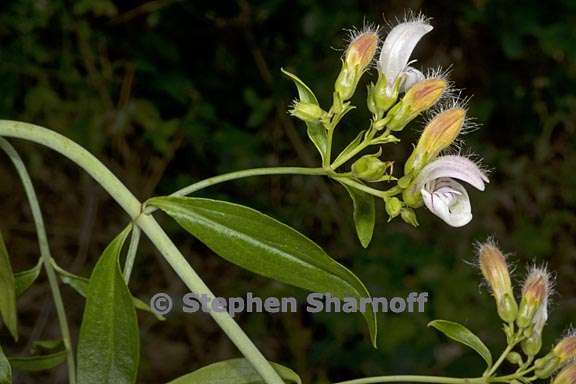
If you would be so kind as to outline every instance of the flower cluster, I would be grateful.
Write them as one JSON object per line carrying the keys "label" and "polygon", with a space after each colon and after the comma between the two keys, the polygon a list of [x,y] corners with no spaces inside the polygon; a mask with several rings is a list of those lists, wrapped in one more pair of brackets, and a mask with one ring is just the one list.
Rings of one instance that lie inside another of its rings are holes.
{"label": "flower cluster", "polygon": [[[398,216],[412,225],[418,225],[414,209],[424,206],[448,224],[455,227],[466,225],[473,218],[469,195],[462,181],[482,191],[489,178],[474,160],[461,155],[448,153],[469,125],[466,106],[441,70],[430,70],[425,74],[412,66],[412,53],[419,41],[433,29],[428,19],[420,15],[407,17],[391,29],[381,42],[379,28],[369,26],[360,31],[352,32],[350,41],[342,57],[342,68],[335,81],[332,104],[329,109],[322,109],[311,89],[293,74],[283,71],[297,84],[299,96],[289,112],[306,123],[309,137],[320,153],[327,175],[363,194],[370,194],[383,199],[390,219]],[[375,71],[375,81],[367,85],[367,107],[371,114],[370,125],[357,136],[336,158],[332,161],[332,142],[334,130],[345,114],[352,110],[351,100],[363,75]],[[425,113],[429,115],[418,141],[402,167],[394,167],[394,161],[382,158],[383,150],[361,155],[366,149],[400,141],[398,135],[410,122]],[[387,189],[373,188],[369,183],[396,183]],[[350,161],[350,172],[339,172],[339,168]],[[398,176],[393,173],[395,169],[404,172]]]}
{"label": "flower cluster", "polygon": [[[549,301],[553,288],[551,275],[544,266],[530,268],[522,285],[519,305],[515,297],[506,257],[492,240],[477,245],[478,260],[481,271],[495,299],[499,316],[505,322],[504,329],[508,340],[507,359],[512,363],[518,365],[517,375],[523,382],[549,378],[556,372],[560,371],[553,380],[553,384],[576,384],[576,332],[570,331],[543,357],[535,359],[542,349],[542,331],[548,319]],[[513,350],[518,345],[526,357],[525,361],[521,355]],[[524,375],[533,371],[534,377],[525,378]]]}

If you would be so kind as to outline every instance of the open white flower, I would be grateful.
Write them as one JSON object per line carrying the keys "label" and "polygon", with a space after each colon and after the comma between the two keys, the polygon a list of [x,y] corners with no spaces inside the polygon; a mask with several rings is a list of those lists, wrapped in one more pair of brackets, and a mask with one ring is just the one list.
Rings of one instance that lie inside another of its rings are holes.
{"label": "open white flower", "polygon": [[400,75],[404,75],[404,80],[401,91],[406,91],[417,82],[424,79],[425,76],[417,69],[408,66],[411,54],[417,44],[422,37],[434,28],[422,16],[418,18],[398,24],[390,32],[387,36],[383,44],[381,49],[377,66],[379,71],[385,75],[386,79],[388,96],[392,94],[396,81]]}
{"label": "open white flower", "polygon": [[415,181],[414,186],[420,192],[425,205],[433,213],[450,225],[454,227],[464,226],[471,221],[472,217],[470,200],[466,188],[455,179],[465,181],[479,190],[483,191],[489,180],[482,170],[472,161],[464,156],[448,155],[437,158],[422,169]]}

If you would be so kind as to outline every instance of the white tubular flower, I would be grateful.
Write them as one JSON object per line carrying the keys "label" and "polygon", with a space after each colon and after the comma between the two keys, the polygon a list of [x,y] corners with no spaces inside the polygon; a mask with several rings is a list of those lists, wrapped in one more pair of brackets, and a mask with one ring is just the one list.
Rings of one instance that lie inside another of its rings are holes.
{"label": "white tubular flower", "polygon": [[401,23],[394,27],[387,36],[383,44],[381,49],[377,66],[379,71],[385,75],[388,95],[392,94],[396,81],[400,75],[404,75],[405,79],[401,90],[405,91],[418,81],[424,79],[424,75],[416,69],[408,66],[411,54],[417,44],[422,37],[434,28],[423,17],[419,17],[414,20]]}
{"label": "white tubular flower", "polygon": [[465,181],[479,190],[483,191],[489,180],[482,170],[472,161],[465,157],[453,155],[446,155],[438,158],[424,167],[414,182],[414,187],[420,191],[424,203],[429,210],[448,224],[454,227],[462,227],[472,220],[471,206],[468,194],[463,185],[454,179]]}

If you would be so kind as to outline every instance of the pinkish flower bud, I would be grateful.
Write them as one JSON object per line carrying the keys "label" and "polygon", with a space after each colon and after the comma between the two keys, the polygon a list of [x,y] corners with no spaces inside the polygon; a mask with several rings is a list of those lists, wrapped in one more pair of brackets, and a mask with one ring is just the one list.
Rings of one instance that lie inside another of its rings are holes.
{"label": "pinkish flower bud", "polygon": [[446,80],[439,78],[430,78],[418,82],[409,89],[399,103],[391,109],[387,116],[391,116],[386,126],[395,131],[400,131],[410,122],[414,119],[421,113],[432,107],[440,98],[448,86]]}
{"label": "pinkish flower bud", "polygon": [[542,305],[546,305],[551,288],[550,277],[545,268],[533,268],[528,275],[524,283],[522,290],[522,297],[517,320],[518,327],[525,328],[531,326],[535,315]]}
{"label": "pinkish flower bud", "polygon": [[457,107],[446,110],[436,115],[426,126],[415,148],[405,164],[405,175],[413,171],[417,171],[439,155],[439,153],[450,146],[459,135],[465,122],[466,111],[464,108]]}
{"label": "pinkish flower bud", "polygon": [[372,30],[368,30],[357,35],[350,43],[345,54],[345,63],[351,67],[357,67],[362,71],[366,69],[366,68],[372,61],[378,46],[379,40],[378,33]]}
{"label": "pinkish flower bud", "polygon": [[571,364],[560,371],[560,373],[553,379],[552,384],[576,384],[576,364]]}
{"label": "pinkish flower bud", "polygon": [[576,331],[572,331],[569,335],[565,337],[554,347],[553,351],[554,355],[558,357],[561,363],[569,361],[576,360]]}
{"label": "pinkish flower bud", "polygon": [[335,83],[335,90],[338,95],[340,102],[344,102],[352,97],[356,89],[358,83],[362,75],[372,60],[378,46],[379,41],[378,32],[368,29],[354,37],[350,43],[343,58],[343,63],[341,71]]}
{"label": "pinkish flower bud", "polygon": [[513,294],[512,286],[508,266],[505,257],[492,240],[478,245],[478,255],[480,268],[484,277],[488,283],[496,301],[499,315],[501,319],[507,322],[515,321],[518,309],[516,301]]}

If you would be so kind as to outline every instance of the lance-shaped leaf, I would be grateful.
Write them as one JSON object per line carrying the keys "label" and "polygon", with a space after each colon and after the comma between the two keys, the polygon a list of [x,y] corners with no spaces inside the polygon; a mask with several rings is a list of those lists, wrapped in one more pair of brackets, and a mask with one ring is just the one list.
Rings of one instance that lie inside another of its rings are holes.
{"label": "lance-shaped leaf", "polygon": [[[172,381],[168,384],[263,384],[265,383],[259,374],[253,367],[250,362],[243,358],[238,358],[215,363],[206,366]],[[270,363],[279,375],[286,383],[297,384],[301,384],[302,382],[298,375],[290,369],[275,363]]]}
{"label": "lance-shaped leaf", "polygon": [[78,363],[78,382],[85,384],[120,384],[136,382],[139,360],[139,333],[137,319],[132,297],[124,281],[119,264],[119,256],[130,228],[127,228],[115,238],[105,250],[94,268],[89,283],[82,323],[79,336],[77,357]]}
{"label": "lance-shaped leaf", "polygon": [[[328,256],[319,246],[302,234],[290,227],[253,209],[233,203],[201,198],[173,197],[157,197],[149,200],[147,204],[161,209],[174,218],[181,226],[223,258],[250,271],[279,281],[315,292],[329,293],[337,297],[370,298],[369,293],[361,281],[349,270]],[[369,327],[372,343],[376,345],[376,316],[369,306],[364,314]]]}
{"label": "lance-shaped leaf", "polygon": [[487,363],[488,367],[492,366],[493,359],[490,351],[482,341],[466,327],[458,323],[445,320],[434,320],[428,324],[441,332],[448,337],[469,347],[477,352]]}
{"label": "lance-shaped leaf", "polygon": [[[322,157],[323,162],[327,155],[328,147],[327,131],[320,122],[306,122],[307,128],[307,134],[318,150]],[[292,80],[296,85],[300,101],[317,105],[319,104],[316,97],[310,88],[301,80],[295,75],[281,68],[282,73]]]}
{"label": "lance-shaped leaf", "polygon": [[16,296],[18,297],[21,295],[32,285],[39,275],[40,271],[41,271],[42,263],[39,261],[33,268],[15,273],[15,288]]}
{"label": "lance-shaped leaf", "polygon": [[47,370],[49,370],[60,365],[66,361],[67,352],[64,350],[44,355],[18,357],[10,357],[9,361],[14,370],[33,372]]}
{"label": "lance-shaped leaf", "polygon": [[12,269],[8,252],[7,250],[1,232],[0,235],[0,314],[4,323],[15,340],[18,340],[18,327],[16,301],[16,297],[15,278]]}
{"label": "lance-shaped leaf", "polygon": [[12,382],[12,370],[9,362],[5,355],[1,346],[0,347],[0,384],[11,384]]}
{"label": "lance-shaped leaf", "polygon": [[372,238],[375,225],[375,201],[373,196],[364,192],[342,183],[341,183],[348,192],[353,202],[353,217],[356,230],[359,239],[363,247],[366,248],[370,243]]}

